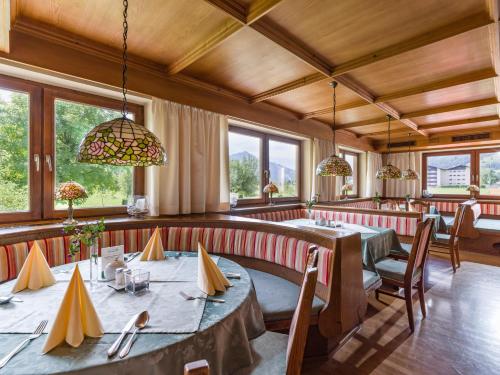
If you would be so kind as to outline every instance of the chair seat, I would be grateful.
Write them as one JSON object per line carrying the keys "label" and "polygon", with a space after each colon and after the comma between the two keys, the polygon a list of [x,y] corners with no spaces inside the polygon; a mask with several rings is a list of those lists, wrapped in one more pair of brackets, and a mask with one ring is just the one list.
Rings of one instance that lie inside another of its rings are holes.
{"label": "chair seat", "polygon": [[380,278],[380,277],[377,273],[367,270],[363,269],[363,286],[365,290],[369,289],[374,285],[379,282]]}
{"label": "chair seat", "polygon": [[[256,291],[257,299],[261,308],[265,321],[275,321],[291,319],[295,311],[299,297],[300,291],[300,286],[283,278],[276,276],[272,274],[252,269],[246,268],[247,271],[252,279]],[[312,314],[317,314],[323,307],[326,302],[315,296],[313,301],[312,310]]]}
{"label": "chair seat", "polygon": [[[376,263],[375,266],[378,272],[382,278],[386,278],[398,281],[403,282],[407,266],[407,262],[403,261],[399,261],[389,258],[384,258]],[[417,269],[412,277],[419,277],[421,273],[421,269]]]}
{"label": "chair seat", "polygon": [[448,234],[440,233],[436,233],[435,236],[434,242],[445,245],[448,245],[450,240],[450,235]]}
{"label": "chair seat", "polygon": [[244,368],[239,370],[234,373],[236,375],[282,375],[286,373],[286,354],[288,342],[288,335],[281,334],[276,332],[266,331],[264,334],[250,341],[252,351],[253,363],[250,367]]}

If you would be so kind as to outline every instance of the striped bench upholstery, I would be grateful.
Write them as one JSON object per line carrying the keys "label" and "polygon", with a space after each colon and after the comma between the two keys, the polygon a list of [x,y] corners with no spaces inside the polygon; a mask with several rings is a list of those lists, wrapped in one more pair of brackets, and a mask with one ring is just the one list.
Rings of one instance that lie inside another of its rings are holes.
{"label": "striped bench upholstery", "polygon": [[[443,212],[454,213],[458,207],[460,203],[458,202],[437,201],[433,201],[432,204],[435,205],[439,212]],[[481,208],[481,213],[487,215],[500,215],[500,204],[492,203],[479,203]]]}
{"label": "striped bench upholstery", "polygon": [[[198,241],[203,243],[207,250],[212,253],[237,255],[265,260],[300,272],[304,270],[307,254],[307,250],[311,243],[293,238],[277,234],[239,229],[188,227],[161,227],[163,245],[165,249],[177,251],[195,251]],[[133,229],[109,231],[104,232],[99,244],[100,248],[118,245],[124,245],[126,252],[142,251],[155,228],[146,229]],[[15,278],[20,270],[32,245],[32,241],[0,246],[0,282]],[[55,266],[70,262],[68,257],[69,237],[61,237],[38,240],[43,252],[50,266]],[[319,271],[318,280],[325,285],[328,280],[333,251],[323,247],[319,247]],[[76,256],[75,260],[88,259],[88,249],[82,246],[81,252]]]}
{"label": "striped bench upholstery", "polygon": [[291,210],[286,210],[267,212],[263,212],[245,215],[242,215],[245,217],[262,220],[277,222],[302,218],[306,217],[306,209],[289,209]]}
{"label": "striped bench upholstery", "polygon": [[413,236],[416,232],[418,222],[418,218],[399,216],[379,215],[362,213],[340,212],[325,210],[313,210],[313,215],[315,219],[325,218],[325,219],[360,225],[394,229],[398,235]]}
{"label": "striped bench upholstery", "polygon": [[[378,215],[363,213],[339,212],[331,210],[320,210],[312,209],[313,215],[316,219],[322,218],[356,224],[394,229],[398,235],[414,236],[418,222],[418,218],[411,218],[400,216]],[[293,210],[288,210],[258,213],[244,216],[257,219],[271,221],[279,221],[290,220],[307,217],[307,211],[304,209],[295,209]]]}

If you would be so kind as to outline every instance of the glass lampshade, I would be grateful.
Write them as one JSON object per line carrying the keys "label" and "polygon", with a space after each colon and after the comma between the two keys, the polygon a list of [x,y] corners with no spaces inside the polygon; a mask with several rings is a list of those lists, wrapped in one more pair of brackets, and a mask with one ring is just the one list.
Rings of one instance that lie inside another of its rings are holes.
{"label": "glass lampshade", "polygon": [[318,164],[316,171],[316,175],[321,176],[352,176],[352,169],[348,162],[344,159],[337,156],[334,154],[323,160]]}
{"label": "glass lampshade", "polygon": [[78,161],[82,162],[96,164],[107,164],[123,166],[134,166],[141,167],[166,164],[167,158],[166,153],[158,138],[144,126],[135,123],[130,119],[121,117],[98,125],[88,132],[79,145]]}
{"label": "glass lampshade", "polygon": [[376,178],[379,179],[400,179],[401,177],[401,170],[391,164],[387,164],[379,169],[376,174]]}
{"label": "glass lampshade", "polygon": [[278,193],[279,191],[278,187],[272,182],[270,182],[270,183],[264,186],[263,191],[265,193],[272,193],[270,194]]}
{"label": "glass lampshade", "polygon": [[401,178],[403,180],[418,180],[419,178],[419,177],[418,173],[410,168],[409,169],[402,171]]}

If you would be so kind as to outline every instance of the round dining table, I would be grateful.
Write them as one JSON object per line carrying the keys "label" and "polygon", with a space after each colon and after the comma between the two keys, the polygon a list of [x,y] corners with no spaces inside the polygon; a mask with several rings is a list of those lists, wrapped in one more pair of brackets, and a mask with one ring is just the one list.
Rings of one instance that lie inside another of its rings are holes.
{"label": "round dining table", "polygon": [[[184,364],[196,360],[205,359],[209,362],[212,375],[229,374],[252,363],[252,357],[249,341],[263,333],[265,329],[262,313],[258,304],[252,281],[245,269],[233,261],[220,257],[217,263],[222,272],[237,274],[239,278],[230,278],[231,285],[224,293],[217,294],[216,298],[223,298],[226,303],[205,302],[200,313],[201,318],[194,333],[162,333],[160,329],[140,332],[128,356],[122,359],[117,355],[108,359],[107,351],[119,335],[118,332],[109,333],[103,323],[105,334],[99,338],[86,337],[80,346],[75,348],[63,343],[46,354],[41,353],[48,332],[32,341],[0,370],[0,374],[63,374],[67,373],[90,374],[161,374],[182,375]],[[17,320],[29,320],[34,329],[41,319],[54,319],[57,313],[58,305],[45,306],[47,302],[41,297],[43,293],[25,290],[16,294],[17,302],[0,305],[0,321],[11,321],[12,324],[4,325],[0,324],[0,359],[30,335],[29,333],[9,332],[15,330],[16,324],[25,327],[27,322],[18,322]],[[196,302],[170,297],[162,302],[166,308],[151,316],[151,326],[155,328],[155,318],[169,313],[169,306],[174,306],[173,311],[182,311],[182,306]],[[69,276],[60,280],[57,276],[67,274],[74,268],[74,263],[52,268],[57,280],[56,284],[39,290],[54,288],[56,292],[59,283],[62,291],[69,281]],[[178,288],[182,281],[182,275],[178,275],[176,280],[160,282],[151,281],[151,289],[165,290]],[[102,283],[98,288],[103,288],[110,293],[105,303],[112,308],[114,298],[141,298],[134,296],[128,296],[126,291],[115,291]],[[189,326],[194,316],[175,312],[176,316],[169,316],[170,322],[178,321],[180,326]],[[8,294],[14,284],[15,280],[0,284],[0,296]],[[120,321],[122,311],[118,310],[112,312]],[[81,261],[81,272],[84,277],[84,267],[89,261]],[[183,253],[182,256],[194,257],[196,253]],[[187,275],[189,280],[196,279],[196,275]],[[155,263],[156,273],[161,264]],[[86,282],[91,298],[93,293]],[[191,281],[191,287],[197,283]]]}

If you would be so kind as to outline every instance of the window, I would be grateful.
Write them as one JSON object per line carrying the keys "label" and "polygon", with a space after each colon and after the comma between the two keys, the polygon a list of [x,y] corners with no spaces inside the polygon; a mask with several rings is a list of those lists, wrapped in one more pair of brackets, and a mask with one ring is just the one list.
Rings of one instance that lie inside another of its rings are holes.
{"label": "window", "polygon": [[358,184],[359,164],[359,159],[358,154],[349,151],[341,150],[339,156],[345,159],[352,168],[352,176],[343,177],[342,185],[348,184],[352,184],[352,189],[347,192],[347,196],[352,197],[358,197]]}
{"label": "window", "polygon": [[[120,116],[121,102],[114,100],[57,88],[13,78],[0,76],[0,222],[6,222],[61,217],[65,215],[66,202],[55,202],[54,196],[55,188],[59,183],[71,180],[81,183],[88,190],[89,198],[76,207],[75,216],[100,215],[126,212],[125,204],[128,196],[132,194],[143,194],[144,180],[143,168],[104,166],[77,163],[76,156],[80,141],[89,130],[99,123]],[[143,118],[143,110],[141,106],[129,104],[130,115],[140,124]]]}
{"label": "window", "polygon": [[500,151],[495,149],[485,149],[481,150],[469,150],[453,152],[448,152],[428,154],[423,154],[423,166],[424,172],[423,189],[434,195],[441,196],[459,196],[466,197],[470,194],[466,191],[467,185],[474,184],[480,186],[480,196],[485,197],[497,198],[500,197]]}
{"label": "window", "polygon": [[231,193],[236,194],[240,202],[247,203],[264,203],[268,201],[268,197],[262,193],[263,187],[271,181],[277,185],[279,192],[272,195],[273,199],[285,201],[298,200],[300,189],[299,181],[300,167],[300,141],[236,127],[231,125],[229,133],[230,184]]}
{"label": "window", "polygon": [[[54,104],[55,138],[55,186],[68,181],[76,181],[86,188],[89,197],[84,201],[76,205],[75,208],[84,207],[113,207],[126,205],[127,199],[133,192],[133,173],[132,168],[115,166],[78,163],[75,157],[78,153],[80,140],[97,124],[122,116],[120,111],[59,99],[55,99]],[[56,201],[55,209],[66,209],[66,202]]]}
{"label": "window", "polygon": [[480,151],[479,154],[479,168],[480,174],[479,178],[480,182],[480,195],[500,197],[500,151],[495,151],[491,152],[487,151]]}

